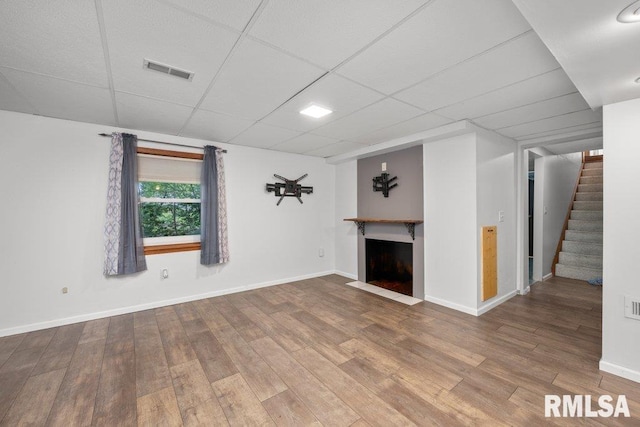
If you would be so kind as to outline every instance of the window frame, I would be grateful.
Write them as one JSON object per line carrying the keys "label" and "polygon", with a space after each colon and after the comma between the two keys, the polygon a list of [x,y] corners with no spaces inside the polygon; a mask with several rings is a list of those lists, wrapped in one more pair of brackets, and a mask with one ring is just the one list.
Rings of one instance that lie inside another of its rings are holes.
{"label": "window frame", "polygon": [[[174,236],[179,239],[182,238],[180,242],[169,242],[173,236],[167,236],[165,237],[159,237],[155,238],[157,243],[148,244],[144,244],[144,255],[151,255],[171,253],[201,250],[201,245],[200,241],[193,241],[195,236]],[[137,147],[137,154],[142,154],[165,157],[198,160],[202,161],[204,157],[204,153],[198,153],[169,150],[145,147]]]}

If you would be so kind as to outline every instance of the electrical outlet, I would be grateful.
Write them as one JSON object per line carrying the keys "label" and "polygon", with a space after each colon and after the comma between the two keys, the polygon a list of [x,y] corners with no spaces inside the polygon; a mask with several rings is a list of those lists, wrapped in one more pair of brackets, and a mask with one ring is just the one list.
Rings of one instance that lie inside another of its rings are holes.
{"label": "electrical outlet", "polygon": [[169,277],[168,269],[166,268],[162,268],[161,271],[161,279],[168,279]]}
{"label": "electrical outlet", "polygon": [[324,257],[324,248],[319,248],[319,249],[318,253],[319,257]]}
{"label": "electrical outlet", "polygon": [[387,164],[386,162],[382,162],[381,166],[382,172],[386,172],[387,170]]}

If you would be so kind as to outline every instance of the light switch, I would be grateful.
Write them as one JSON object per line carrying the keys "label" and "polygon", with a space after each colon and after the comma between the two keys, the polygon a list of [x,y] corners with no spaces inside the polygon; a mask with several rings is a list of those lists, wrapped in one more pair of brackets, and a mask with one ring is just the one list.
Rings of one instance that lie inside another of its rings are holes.
{"label": "light switch", "polygon": [[499,211],[498,214],[498,221],[500,222],[504,222],[504,211]]}

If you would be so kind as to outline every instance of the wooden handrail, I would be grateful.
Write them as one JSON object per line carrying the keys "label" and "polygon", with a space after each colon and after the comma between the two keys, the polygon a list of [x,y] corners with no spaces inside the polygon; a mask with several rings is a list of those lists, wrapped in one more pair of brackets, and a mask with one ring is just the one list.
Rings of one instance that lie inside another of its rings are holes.
{"label": "wooden handrail", "polygon": [[573,194],[565,220],[559,240],[556,249],[555,255],[552,262],[551,271],[552,275],[555,276],[556,271],[556,265],[559,260],[559,254],[562,248],[562,244],[565,238],[568,227],[571,214],[574,206],[576,195],[578,191],[579,185],[585,165],[589,156],[587,156],[588,152],[583,152],[582,163],[574,189]]}

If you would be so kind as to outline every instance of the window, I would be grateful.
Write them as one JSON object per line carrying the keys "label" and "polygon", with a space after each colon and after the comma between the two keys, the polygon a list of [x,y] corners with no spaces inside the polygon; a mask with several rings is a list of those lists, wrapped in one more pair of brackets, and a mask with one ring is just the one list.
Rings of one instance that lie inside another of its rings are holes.
{"label": "window", "polygon": [[143,231],[145,254],[153,254],[193,250],[200,250],[200,174],[202,159],[202,154],[143,148],[138,147],[138,187],[140,198],[140,214]]}

